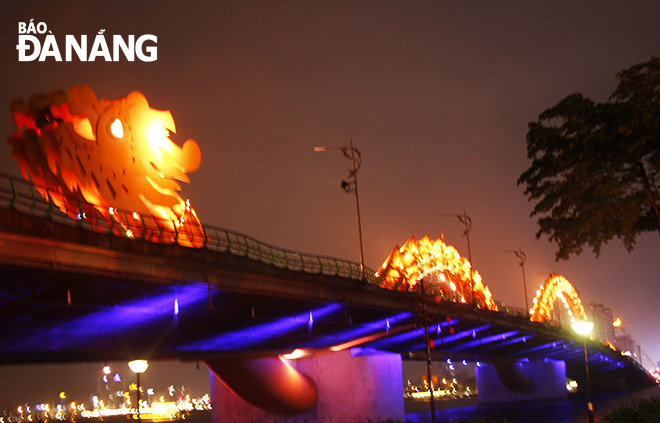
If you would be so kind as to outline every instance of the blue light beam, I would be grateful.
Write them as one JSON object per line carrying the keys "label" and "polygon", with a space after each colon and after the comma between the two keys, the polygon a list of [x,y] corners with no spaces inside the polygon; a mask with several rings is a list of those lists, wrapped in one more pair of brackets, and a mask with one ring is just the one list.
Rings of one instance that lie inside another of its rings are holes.
{"label": "blue light beam", "polygon": [[178,299],[178,308],[187,306],[207,297],[208,293],[207,288],[197,285],[185,285],[187,286],[168,287],[153,295],[128,301],[57,326],[46,332],[7,341],[0,348],[12,351],[28,350],[33,348],[46,349],[53,351],[62,349],[73,348],[81,342],[89,342],[94,338],[116,334],[126,333],[140,326],[168,315],[174,314]]}
{"label": "blue light beam", "polygon": [[394,316],[392,316],[362,325],[354,329],[352,329],[315,340],[304,347],[307,348],[325,348],[337,344],[348,342],[365,336],[384,331],[389,332],[393,323],[395,325],[400,322],[405,321],[411,318],[413,314],[409,312],[405,312]]}
{"label": "blue light beam", "polygon": [[[395,345],[404,343],[424,336],[424,328],[420,328],[411,331],[393,336],[389,336],[386,338],[369,343],[369,347],[379,349],[384,349],[393,348]],[[449,322],[443,322],[439,325],[430,327],[428,331],[437,331],[439,326],[446,327],[458,323],[458,319],[453,319]]]}
{"label": "blue light beam", "polygon": [[253,326],[227,333],[183,346],[178,349],[182,351],[232,351],[244,349],[267,341],[303,328],[309,325],[311,313],[314,315],[314,320],[318,321],[319,319],[337,312],[343,309],[343,306],[339,304],[330,304],[330,305],[294,316],[286,317],[264,324]]}

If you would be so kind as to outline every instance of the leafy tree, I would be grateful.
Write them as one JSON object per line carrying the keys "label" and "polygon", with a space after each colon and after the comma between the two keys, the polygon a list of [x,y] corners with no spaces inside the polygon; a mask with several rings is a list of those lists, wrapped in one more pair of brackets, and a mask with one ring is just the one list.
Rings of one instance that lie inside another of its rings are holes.
{"label": "leafy tree", "polygon": [[567,260],[571,254],[579,255],[586,243],[598,257],[602,245],[616,237],[621,239],[627,250],[632,252],[638,234],[660,230],[660,57],[651,57],[650,61],[638,64],[617,74],[618,87],[606,102],[596,103],[578,93],[571,94],[554,106],[541,113],[537,121],[529,123],[527,138],[527,154],[533,164],[518,178],[518,185],[524,184],[527,199],[538,201],[530,216],[539,216],[537,238],[547,234],[550,241],[559,244],[555,260]]}

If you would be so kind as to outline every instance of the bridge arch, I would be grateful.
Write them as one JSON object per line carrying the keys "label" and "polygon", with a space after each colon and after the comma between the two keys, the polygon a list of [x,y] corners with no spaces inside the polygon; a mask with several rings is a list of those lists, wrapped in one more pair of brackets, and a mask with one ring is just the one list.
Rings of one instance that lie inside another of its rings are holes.
{"label": "bridge arch", "polygon": [[533,301],[534,303],[530,312],[531,316],[529,320],[537,322],[546,322],[551,320],[552,313],[556,298],[560,299],[567,311],[573,324],[578,319],[586,319],[586,314],[581,301],[576,291],[569,281],[562,276],[555,274],[551,274],[536,292],[536,296]]}
{"label": "bridge arch", "polygon": [[472,269],[471,263],[459,254],[455,247],[445,244],[442,239],[432,240],[427,235],[418,241],[412,236],[402,247],[396,246],[375,275],[382,288],[401,291],[412,291],[416,289],[417,284],[425,278],[433,280],[426,288],[429,292],[447,300],[471,304],[475,302],[481,308],[492,310],[497,310],[497,306],[493,300],[489,288],[483,285],[480,274]]}

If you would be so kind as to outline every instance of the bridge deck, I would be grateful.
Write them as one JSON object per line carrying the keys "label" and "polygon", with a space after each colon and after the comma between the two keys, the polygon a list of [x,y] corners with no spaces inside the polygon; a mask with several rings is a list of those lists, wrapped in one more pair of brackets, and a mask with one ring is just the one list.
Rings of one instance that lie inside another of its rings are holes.
{"label": "bridge deck", "polygon": [[[344,277],[288,269],[266,264],[244,255],[149,242],[100,233],[12,209],[0,208],[0,363],[105,361],[137,358],[195,360],[235,354],[286,354],[297,348],[330,349],[369,347],[401,353],[404,359],[424,359],[424,329],[418,329],[420,294],[388,291],[368,283]],[[543,358],[566,361],[569,369],[583,368],[582,342],[573,334],[552,325],[529,322],[528,318],[473,308],[464,304],[428,301],[429,329],[434,342],[433,358],[478,361]],[[592,372],[623,372],[645,382],[647,374],[638,365],[597,342],[588,342]]]}

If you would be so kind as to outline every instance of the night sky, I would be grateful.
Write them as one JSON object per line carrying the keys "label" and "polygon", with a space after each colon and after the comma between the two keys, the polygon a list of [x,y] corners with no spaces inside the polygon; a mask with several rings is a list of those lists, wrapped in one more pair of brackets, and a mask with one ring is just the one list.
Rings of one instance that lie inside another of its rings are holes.
{"label": "night sky", "polygon": [[[171,110],[178,129],[172,139],[181,145],[188,137],[196,140],[202,150],[202,164],[183,188],[203,223],[233,230],[282,248],[359,261],[355,198],[339,189],[351,164],[338,152],[314,153],[315,145],[344,146],[352,139],[364,159],[358,175],[366,267],[377,270],[395,246],[414,236],[442,237],[467,257],[467,245],[459,219],[442,216],[466,211],[474,223],[470,236],[473,264],[496,299],[514,307],[524,307],[522,276],[517,257],[501,250],[522,248],[528,257],[525,268],[531,305],[533,293],[551,272],[564,275],[578,291],[583,301],[605,304],[654,361],[660,359],[660,329],[656,304],[660,297],[660,238],[656,232],[640,237],[632,254],[614,239],[597,259],[589,249],[565,262],[554,262],[555,245],[536,237],[536,219],[528,217],[533,207],[515,181],[530,164],[526,156],[527,124],[569,94],[577,91],[596,101],[605,101],[616,87],[616,73],[660,53],[660,3],[648,1],[482,1],[460,2],[430,1],[378,1],[181,2],[167,1],[49,2],[5,2],[0,17],[2,70],[0,99],[6,106],[0,120],[0,133],[7,137],[14,129],[9,108],[10,99],[84,83],[91,87],[99,98],[120,98],[135,90],[143,92],[153,108]],[[64,50],[63,36],[87,34],[91,42],[102,28],[106,35],[157,35],[157,61],[105,62],[18,61],[18,22],[45,22]],[[2,173],[21,175],[6,143],[0,155]],[[0,390],[0,405],[18,393],[4,382]],[[6,380],[8,369],[0,369],[0,379]]]}

